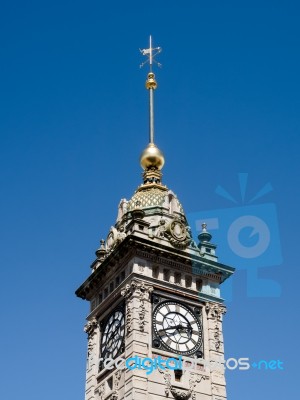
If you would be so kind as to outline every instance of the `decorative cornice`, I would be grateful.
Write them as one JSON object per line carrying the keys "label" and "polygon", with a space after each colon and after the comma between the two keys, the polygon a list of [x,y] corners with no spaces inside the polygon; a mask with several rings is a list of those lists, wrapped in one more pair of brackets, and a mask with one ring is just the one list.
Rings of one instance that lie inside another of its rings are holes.
{"label": "decorative cornice", "polygon": [[[118,245],[94,272],[75,292],[78,297],[85,299],[90,300],[93,294],[93,290],[97,290],[99,282],[103,281],[106,272],[118,263],[123,264],[136,255],[138,255],[157,263],[161,263],[183,269],[185,264],[193,268],[192,273],[198,270],[202,274],[222,282],[233,273],[234,268],[218,263],[214,261],[205,259],[192,253],[189,254],[186,250],[171,248],[148,239],[141,238],[130,234]],[[175,257],[179,261],[173,261]]]}
{"label": "decorative cornice", "polygon": [[[188,273],[195,273],[196,270],[198,270],[197,275],[201,275],[215,280],[220,282],[222,277],[219,273],[212,273],[212,268],[205,264],[202,264],[197,267],[193,266],[194,260],[183,259],[180,263],[180,261],[177,262],[170,258],[166,258],[162,256],[158,255],[154,253],[150,253],[145,250],[141,250],[137,249],[136,251],[136,255],[152,261],[153,263],[162,265],[176,268],[184,271]],[[192,267],[192,272],[191,270]]]}

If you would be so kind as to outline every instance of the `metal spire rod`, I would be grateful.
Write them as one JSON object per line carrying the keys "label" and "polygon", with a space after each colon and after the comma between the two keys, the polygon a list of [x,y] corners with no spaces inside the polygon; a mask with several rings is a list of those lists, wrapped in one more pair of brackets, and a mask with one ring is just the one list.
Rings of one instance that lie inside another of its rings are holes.
{"label": "metal spire rod", "polygon": [[154,101],[153,88],[150,88],[149,91],[149,141],[150,143],[154,143]]}
{"label": "metal spire rod", "polygon": [[152,37],[150,34],[149,41],[149,48],[140,50],[143,55],[147,56],[147,60],[140,65],[141,68],[149,61],[150,70],[146,83],[146,87],[149,91],[149,142],[153,144],[154,142],[154,90],[158,87],[156,82],[154,73],[152,72],[152,68],[153,62],[157,63],[158,67],[162,65],[155,60],[155,56],[162,51],[161,47],[152,48]]}
{"label": "metal spire rod", "polygon": [[152,53],[153,55],[152,42],[152,37],[150,34],[149,39],[149,48],[150,52],[149,57],[150,71],[152,71],[152,66],[153,60]]}

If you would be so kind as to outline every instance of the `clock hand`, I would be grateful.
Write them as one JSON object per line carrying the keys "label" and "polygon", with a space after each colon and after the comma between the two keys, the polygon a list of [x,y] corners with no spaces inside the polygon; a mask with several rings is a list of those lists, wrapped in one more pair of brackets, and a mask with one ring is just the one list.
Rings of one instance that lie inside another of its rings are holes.
{"label": "clock hand", "polygon": [[183,330],[192,330],[191,326],[185,326],[181,325],[177,327],[180,329]]}
{"label": "clock hand", "polygon": [[[161,338],[165,336],[170,337],[172,334],[172,336],[177,335],[177,334],[182,335],[181,330],[180,332],[181,325],[180,325],[170,328],[162,329],[158,331],[158,333]],[[172,330],[170,329],[174,330],[171,332],[165,332],[168,330]]]}
{"label": "clock hand", "polygon": [[177,329],[183,326],[181,325],[177,325],[163,329],[161,329],[157,332],[167,331],[168,330]]}

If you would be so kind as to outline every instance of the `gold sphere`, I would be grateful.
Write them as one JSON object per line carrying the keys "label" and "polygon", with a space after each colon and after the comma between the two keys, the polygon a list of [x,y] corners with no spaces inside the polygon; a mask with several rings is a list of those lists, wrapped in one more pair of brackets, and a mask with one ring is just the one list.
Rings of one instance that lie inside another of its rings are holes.
{"label": "gold sphere", "polygon": [[145,170],[150,167],[155,167],[159,170],[161,170],[165,162],[165,160],[163,154],[154,143],[149,143],[149,144],[146,148],[142,153],[140,159],[140,163],[143,169]]}
{"label": "gold sphere", "polygon": [[155,74],[153,72],[149,72],[151,73],[148,73],[148,77],[146,82],[145,85],[148,90],[150,89],[154,89],[154,91],[157,87],[157,83],[155,79]]}

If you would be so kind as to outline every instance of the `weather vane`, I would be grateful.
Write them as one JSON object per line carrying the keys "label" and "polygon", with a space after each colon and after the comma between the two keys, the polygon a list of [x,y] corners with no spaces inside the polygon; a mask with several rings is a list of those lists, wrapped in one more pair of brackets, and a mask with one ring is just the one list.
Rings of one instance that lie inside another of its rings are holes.
{"label": "weather vane", "polygon": [[150,68],[150,72],[152,69],[153,62],[156,63],[160,68],[162,65],[160,63],[155,60],[155,58],[160,52],[161,54],[162,49],[161,47],[157,47],[153,48],[152,45],[152,38],[150,34],[149,43],[149,48],[147,49],[140,49],[140,53],[141,52],[143,56],[147,56],[147,59],[141,65],[140,63],[140,68],[142,68],[145,64],[149,62]]}

